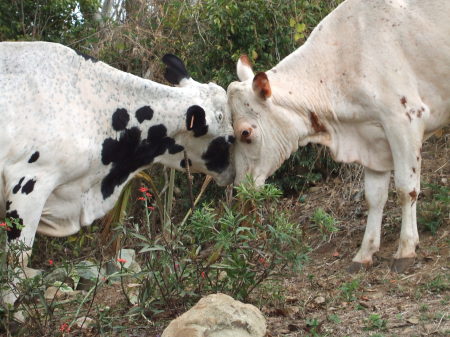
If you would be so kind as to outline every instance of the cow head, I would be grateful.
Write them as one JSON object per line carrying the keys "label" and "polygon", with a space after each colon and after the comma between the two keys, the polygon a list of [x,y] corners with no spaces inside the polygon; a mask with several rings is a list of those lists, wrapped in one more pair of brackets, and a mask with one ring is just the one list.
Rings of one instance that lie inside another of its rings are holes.
{"label": "cow head", "polygon": [[183,145],[188,157],[187,163],[182,152],[182,158],[170,166],[184,169],[188,164],[191,171],[204,173],[212,176],[219,185],[223,186],[232,183],[236,172],[232,163],[232,146],[235,142],[231,119],[231,114],[227,102],[227,95],[223,88],[213,83],[204,84],[191,79],[182,61],[174,55],[168,54],[163,57],[163,61],[166,65],[165,79],[184,90],[192,91],[192,97],[198,97],[198,101],[186,110],[185,127],[188,132],[181,132],[174,140]]}
{"label": "cow head", "polygon": [[283,104],[279,104],[279,100],[275,100],[275,90],[281,93],[284,84],[276,80],[272,81],[273,72],[253,74],[249,60],[247,56],[241,56],[237,65],[238,76],[241,82],[232,82],[228,88],[228,102],[232,112],[233,125],[236,139],[234,160],[236,169],[235,183],[240,183],[248,173],[254,178],[256,185],[262,185],[269,176],[278,169],[281,165],[299,145],[299,131],[305,129],[305,125],[298,116],[293,116]]}

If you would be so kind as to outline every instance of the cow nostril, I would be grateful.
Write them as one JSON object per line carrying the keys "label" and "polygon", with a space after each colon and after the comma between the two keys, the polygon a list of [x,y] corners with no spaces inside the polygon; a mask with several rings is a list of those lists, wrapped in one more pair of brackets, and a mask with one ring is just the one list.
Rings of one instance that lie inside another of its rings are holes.
{"label": "cow nostril", "polygon": [[251,134],[250,133],[248,130],[243,130],[242,132],[242,136],[247,137]]}

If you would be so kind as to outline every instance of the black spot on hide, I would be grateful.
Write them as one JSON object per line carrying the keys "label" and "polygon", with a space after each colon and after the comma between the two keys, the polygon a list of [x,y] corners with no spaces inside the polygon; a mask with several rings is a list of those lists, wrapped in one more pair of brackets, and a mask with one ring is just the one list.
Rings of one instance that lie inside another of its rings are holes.
{"label": "black spot on hide", "polygon": [[12,201],[6,201],[6,211],[8,211],[9,210],[12,203]]}
{"label": "black spot on hide", "polygon": [[[186,168],[186,161],[187,160],[183,159],[180,161],[180,165],[182,168]],[[188,159],[188,165],[191,166],[192,166],[192,163],[190,159]]]}
{"label": "black spot on hide", "polygon": [[162,59],[163,63],[167,66],[164,75],[165,79],[170,83],[174,85],[178,85],[184,78],[189,79],[190,77],[187,71],[183,62],[176,56],[172,54],[165,54]]}
{"label": "black spot on hide", "polygon": [[[13,223],[13,225],[11,229],[7,232],[8,239],[8,243],[9,242],[19,237],[20,237],[21,231],[22,230],[17,227],[16,223]],[[6,218],[9,218],[18,219],[19,224],[22,225],[23,225],[23,219],[21,218],[16,210],[12,210],[14,211],[8,212],[6,214]]]}
{"label": "black spot on hide", "polygon": [[206,166],[208,170],[213,171],[219,173],[225,170],[229,166],[230,160],[229,156],[230,156],[229,150],[230,144],[226,141],[224,137],[217,137],[210,143],[206,152],[201,156],[205,161]]}
{"label": "black spot on hide", "polygon": [[21,186],[22,183],[25,178],[26,177],[22,177],[16,185],[16,187],[15,185],[12,191],[14,195],[15,194],[20,190]]}
{"label": "black spot on hide", "polygon": [[104,140],[102,148],[102,164],[107,165],[112,164],[111,170],[103,179],[101,185],[101,190],[104,200],[112,195],[115,189],[126,181],[130,174],[152,163],[157,156],[164,154],[167,149],[171,153],[175,153],[181,151],[183,147],[176,144],[174,139],[167,136],[167,129],[164,125],[160,124],[149,127],[147,138],[141,139],[141,130],[135,127],[122,131],[119,140],[108,138]]}
{"label": "black spot on hide", "polygon": [[235,137],[233,136],[228,136],[228,141],[230,144],[234,144],[235,142]]}
{"label": "black spot on hide", "polygon": [[170,154],[175,154],[180,152],[184,150],[184,147],[178,144],[173,144],[173,145],[169,147],[169,150],[168,148]]}
{"label": "black spot on hide", "polygon": [[77,50],[74,51],[78,54],[78,55],[82,57],[87,61],[92,61],[94,63],[98,62],[98,59],[95,58],[91,56],[81,52]]}
{"label": "black spot on hide", "polygon": [[130,119],[130,117],[126,109],[120,108],[119,108],[113,113],[112,118],[112,125],[115,131],[120,131],[125,129]]}
{"label": "black spot on hide", "polygon": [[194,137],[199,137],[207,134],[208,130],[208,126],[206,122],[205,112],[203,108],[197,105],[192,105],[194,106],[189,107],[186,114],[186,126],[187,130],[192,130],[194,133]]}
{"label": "black spot on hide", "polygon": [[153,110],[148,106],[143,106],[136,111],[135,116],[139,123],[143,123],[146,120],[151,120],[153,117]]}
{"label": "black spot on hide", "polygon": [[34,188],[34,186],[36,182],[36,180],[31,179],[26,182],[26,183],[22,188],[21,192],[24,194],[28,194],[32,192]]}
{"label": "black spot on hide", "polygon": [[32,163],[36,161],[37,161],[37,160],[39,157],[39,153],[37,150],[35,153],[34,152],[30,158],[29,157],[28,163]]}

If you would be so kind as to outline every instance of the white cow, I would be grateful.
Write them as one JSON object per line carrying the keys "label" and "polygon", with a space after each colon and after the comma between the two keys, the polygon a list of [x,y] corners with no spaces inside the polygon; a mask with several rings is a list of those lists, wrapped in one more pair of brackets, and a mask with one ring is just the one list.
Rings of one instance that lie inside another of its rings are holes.
{"label": "white cow", "polygon": [[247,173],[251,173],[259,186],[299,147],[311,142],[328,146],[336,161],[357,162],[365,167],[365,194],[369,209],[367,225],[362,244],[349,269],[353,271],[372,264],[372,255],[379,250],[382,215],[387,196],[391,169],[395,171],[395,183],[402,210],[402,225],[398,249],[394,256],[392,269],[400,272],[413,263],[416,254],[415,249],[419,241],[416,218],[416,203],[420,188],[421,147],[424,140],[450,120],[450,0],[420,0],[347,0],[340,5],[315,28],[306,43],[270,70],[254,76],[247,57],[241,57],[236,68],[241,82],[232,82],[227,90],[237,142],[235,147],[236,183],[240,182]]}
{"label": "white cow", "polygon": [[[67,236],[78,232],[82,226],[87,226],[110,210],[117,199],[123,186],[139,171],[156,162],[178,169],[191,165],[191,171],[209,174],[221,185],[230,184],[234,178],[234,169],[230,160],[231,145],[234,141],[231,117],[226,103],[227,97],[224,89],[214,84],[201,84],[189,78],[183,63],[173,55],[166,55],[163,59],[167,66],[166,78],[182,88],[169,87],[118,70],[59,44],[40,42],[0,42],[0,221],[6,218],[17,218],[22,226],[15,226],[8,231],[8,240],[19,240],[31,248],[36,231],[51,236]],[[184,157],[184,149],[189,157],[186,164]]]}

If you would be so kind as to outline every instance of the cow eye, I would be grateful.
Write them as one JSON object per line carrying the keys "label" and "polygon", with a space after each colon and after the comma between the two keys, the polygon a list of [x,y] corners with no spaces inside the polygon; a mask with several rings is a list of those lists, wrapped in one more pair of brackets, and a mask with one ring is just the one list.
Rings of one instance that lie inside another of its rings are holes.
{"label": "cow eye", "polygon": [[222,112],[218,112],[217,115],[218,120],[221,121],[222,121],[223,117],[223,113]]}

